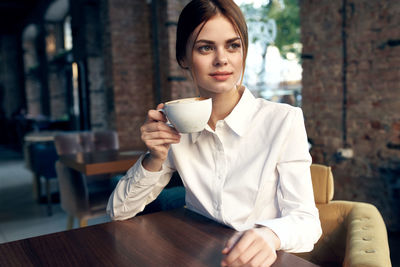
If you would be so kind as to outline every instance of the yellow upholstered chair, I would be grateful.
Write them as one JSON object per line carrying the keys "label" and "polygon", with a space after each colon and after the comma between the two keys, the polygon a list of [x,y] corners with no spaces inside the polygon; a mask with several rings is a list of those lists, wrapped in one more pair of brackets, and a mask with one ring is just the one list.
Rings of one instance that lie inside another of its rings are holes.
{"label": "yellow upholstered chair", "polygon": [[384,267],[391,266],[390,255],[386,226],[378,209],[373,205],[360,202],[333,200],[334,190],[333,176],[330,167],[316,164],[312,164],[311,169],[311,173],[315,200],[320,216],[323,233],[320,239],[315,246],[314,250],[308,253],[296,254],[306,259],[322,266],[369,267]]}

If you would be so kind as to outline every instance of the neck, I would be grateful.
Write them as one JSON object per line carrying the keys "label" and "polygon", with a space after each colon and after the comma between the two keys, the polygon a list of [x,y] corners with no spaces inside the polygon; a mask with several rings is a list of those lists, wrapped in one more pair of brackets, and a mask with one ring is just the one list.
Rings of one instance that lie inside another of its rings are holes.
{"label": "neck", "polygon": [[243,93],[244,89],[244,87],[242,87],[237,89],[235,88],[228,92],[223,94],[216,94],[212,96],[212,113],[210,119],[208,123],[210,127],[214,130],[216,125],[217,121],[225,119],[232,111],[239,101]]}

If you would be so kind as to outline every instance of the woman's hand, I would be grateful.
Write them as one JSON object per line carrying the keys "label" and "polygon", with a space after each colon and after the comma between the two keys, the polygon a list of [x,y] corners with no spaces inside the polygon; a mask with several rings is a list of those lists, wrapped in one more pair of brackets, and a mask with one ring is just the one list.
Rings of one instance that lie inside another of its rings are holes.
{"label": "woman's hand", "polygon": [[[152,171],[158,171],[161,169],[162,163],[166,160],[170,144],[179,143],[180,141],[180,135],[177,131],[166,124],[167,120],[164,114],[157,110],[149,110],[148,113],[147,119],[144,125],[140,128],[141,132],[141,138],[147,147],[150,152],[150,156],[143,160],[143,165],[147,170]],[[156,109],[162,109],[164,106],[164,104],[159,104]]]}
{"label": "woman's hand", "polygon": [[225,256],[221,263],[221,266],[260,266],[264,267],[271,266],[277,258],[276,251],[280,246],[280,240],[272,230],[266,227],[260,227],[237,233],[230,238],[222,252]]}

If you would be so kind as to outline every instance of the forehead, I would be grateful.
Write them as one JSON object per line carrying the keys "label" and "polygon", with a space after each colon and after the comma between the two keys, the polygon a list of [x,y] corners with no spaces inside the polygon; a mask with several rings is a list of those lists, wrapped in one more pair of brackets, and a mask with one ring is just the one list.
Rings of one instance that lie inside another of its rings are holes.
{"label": "forehead", "polygon": [[[201,29],[202,24],[197,27],[194,32],[194,36],[197,36],[197,41],[202,39],[218,41],[219,40],[227,40],[239,36],[230,20],[223,15],[217,14],[206,22]],[[201,30],[199,34],[197,33]]]}

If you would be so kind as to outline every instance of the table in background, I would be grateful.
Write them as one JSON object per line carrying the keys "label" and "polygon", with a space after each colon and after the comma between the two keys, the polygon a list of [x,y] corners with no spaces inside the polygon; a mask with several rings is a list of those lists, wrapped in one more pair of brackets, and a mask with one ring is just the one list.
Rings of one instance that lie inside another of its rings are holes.
{"label": "table in background", "polygon": [[106,151],[102,151],[88,152],[87,153],[81,152],[74,154],[67,155],[63,155],[59,156],[59,160],[65,165],[82,173],[86,175],[108,174],[117,173],[123,173],[130,169],[144,152],[145,151],[129,151],[111,150]]}
{"label": "table in background", "polygon": [[[36,237],[8,243],[0,244],[0,266],[117,266],[121,267],[128,266],[188,266],[192,267],[201,266],[219,266],[223,256],[221,252],[224,245],[234,232],[233,230],[188,210],[183,208],[176,210],[161,212],[136,217],[130,220],[118,221]],[[279,251],[277,260],[273,266],[278,267],[315,267],[316,265],[294,255]]]}

